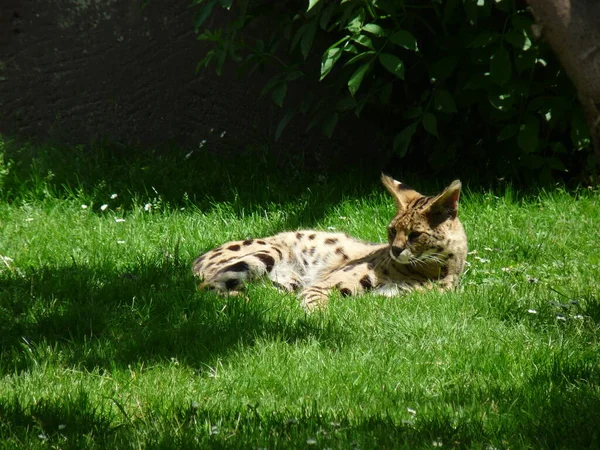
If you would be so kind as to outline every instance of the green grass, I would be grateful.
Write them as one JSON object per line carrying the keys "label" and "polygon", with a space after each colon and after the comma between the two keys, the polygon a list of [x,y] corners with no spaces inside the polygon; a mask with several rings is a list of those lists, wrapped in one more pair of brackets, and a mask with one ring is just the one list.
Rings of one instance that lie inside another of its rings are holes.
{"label": "green grass", "polygon": [[[520,194],[508,187],[491,191],[474,187],[463,195],[460,214],[467,231],[471,253],[461,289],[451,294],[417,293],[395,299],[368,296],[357,299],[334,297],[327,311],[307,316],[293,296],[281,294],[263,282],[249,286],[249,302],[196,291],[190,267],[196,255],[228,239],[269,234],[296,227],[333,228],[370,240],[381,241],[394,208],[374,173],[318,176],[284,167],[276,169],[256,152],[235,159],[206,155],[118,155],[101,149],[90,155],[45,148],[7,151],[0,178],[0,328],[0,448],[418,448],[597,448],[600,444],[600,191],[594,188],[568,192],[558,188]],[[424,183],[424,190],[431,193],[441,186]]]}

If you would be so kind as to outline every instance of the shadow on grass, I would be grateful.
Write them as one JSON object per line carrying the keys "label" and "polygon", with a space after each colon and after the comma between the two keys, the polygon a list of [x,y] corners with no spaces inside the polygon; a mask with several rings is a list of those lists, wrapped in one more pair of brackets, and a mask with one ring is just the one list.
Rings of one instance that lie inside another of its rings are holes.
{"label": "shadow on grass", "polygon": [[261,338],[295,342],[311,339],[336,343],[343,339],[343,333],[338,326],[316,317],[306,317],[292,296],[282,296],[280,303],[273,305],[258,297],[249,301],[235,297],[224,298],[197,290],[188,265],[167,263],[161,266],[147,262],[141,262],[123,273],[76,265],[57,268],[43,267],[22,275],[0,279],[0,336],[1,366],[22,370],[37,362],[58,359],[60,364],[90,369],[99,368],[123,367],[138,362],[148,364],[173,358],[195,368],[201,368],[218,356],[223,356],[240,344],[250,345]]}
{"label": "shadow on grass", "polygon": [[379,168],[362,166],[333,172],[306,164],[301,156],[290,155],[284,159],[277,159],[265,149],[254,148],[217,151],[174,149],[168,152],[137,151],[101,146],[90,148],[33,147],[13,144],[5,146],[4,155],[9,164],[4,174],[0,170],[0,199],[10,202],[51,197],[62,198],[74,197],[97,206],[107,203],[112,194],[117,193],[122,207],[127,210],[134,204],[157,203],[173,208],[193,205],[204,212],[223,202],[230,204],[236,213],[262,211],[266,205],[295,204],[294,217],[288,228],[307,226],[320,218],[332,206],[349,197],[361,197],[370,193],[379,182]]}
{"label": "shadow on grass", "polygon": [[[67,397],[51,401],[41,401],[31,405],[22,405],[18,399],[0,401],[0,436],[7,443],[35,443],[41,440],[46,444],[75,448],[232,448],[411,448],[596,448],[598,443],[597,418],[600,413],[600,400],[590,389],[570,392],[556,389],[532,402],[522,401],[532,396],[530,391],[511,392],[507,398],[501,398],[490,406],[490,414],[461,416],[452,411],[452,405],[432,418],[419,412],[407,420],[400,420],[394,411],[366,417],[358,408],[354,411],[325,411],[313,404],[299,414],[283,412],[262,412],[260,406],[246,405],[224,414],[206,409],[199,404],[174,405],[167,411],[154,411],[146,406],[135,418],[127,417],[113,399],[107,399],[101,404],[92,404],[84,392],[75,392]],[[472,403],[481,392],[470,395]],[[487,405],[491,398],[480,398]]]}

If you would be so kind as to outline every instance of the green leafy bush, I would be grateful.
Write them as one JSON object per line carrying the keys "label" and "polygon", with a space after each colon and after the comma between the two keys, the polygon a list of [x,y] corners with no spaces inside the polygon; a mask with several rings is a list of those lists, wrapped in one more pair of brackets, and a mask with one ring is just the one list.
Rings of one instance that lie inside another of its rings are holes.
{"label": "green leafy bush", "polygon": [[[275,134],[277,140],[293,117],[301,113],[308,118],[308,130],[317,127],[327,136],[332,135],[342,114],[351,112],[376,124],[383,139],[383,150],[412,161],[427,162],[429,170],[438,171],[457,163],[464,168],[498,176],[551,178],[559,172],[582,172],[591,158],[589,133],[574,89],[546,45],[534,39],[531,29],[533,19],[523,4],[509,0],[311,0],[307,1],[195,0],[202,5],[195,24],[200,39],[214,44],[198,68],[214,65],[220,74],[227,59],[235,61],[240,74],[246,76],[269,65],[274,74],[261,91],[283,109]],[[230,10],[231,20],[221,29],[207,29],[203,27],[216,5]],[[298,99],[286,99],[291,83],[303,83],[311,88]]]}

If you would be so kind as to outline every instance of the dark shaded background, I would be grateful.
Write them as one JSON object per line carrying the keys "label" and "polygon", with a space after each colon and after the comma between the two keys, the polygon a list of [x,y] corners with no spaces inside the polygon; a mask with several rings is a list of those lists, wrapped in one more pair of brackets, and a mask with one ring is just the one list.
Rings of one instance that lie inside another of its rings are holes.
{"label": "dark shaded background", "polygon": [[[235,146],[255,142],[271,142],[281,111],[268,98],[258,99],[267,74],[259,74],[249,79],[238,79],[233,69],[226,70],[221,78],[211,69],[195,73],[195,67],[207,51],[206,44],[197,41],[193,26],[196,9],[190,6],[191,0],[156,1],[140,0],[1,0],[0,5],[0,132],[9,138],[69,144],[86,144],[99,141],[140,147],[195,146],[204,139],[229,143]],[[304,132],[305,124],[299,122],[291,123],[273,149],[282,152],[326,152],[335,159],[369,144],[373,137],[357,126],[358,119],[349,116],[340,126],[333,140]],[[204,25],[211,27],[228,18],[221,9]],[[290,96],[303,94],[291,91]]]}

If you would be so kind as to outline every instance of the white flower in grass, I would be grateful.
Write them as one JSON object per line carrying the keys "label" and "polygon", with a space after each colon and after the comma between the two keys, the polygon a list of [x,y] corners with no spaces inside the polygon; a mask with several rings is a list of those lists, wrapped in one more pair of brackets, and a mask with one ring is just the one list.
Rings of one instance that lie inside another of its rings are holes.
{"label": "white flower in grass", "polygon": [[146,203],[148,204],[145,204],[144,209],[145,211],[149,211],[153,208],[152,207],[151,203]]}
{"label": "white flower in grass", "polygon": [[584,318],[584,316],[580,314],[575,315],[573,317],[574,319],[583,320]]}
{"label": "white flower in grass", "polygon": [[58,430],[64,430],[66,428],[66,424],[59,424],[58,426]]}
{"label": "white flower in grass", "polygon": [[533,309],[528,309],[527,312],[531,314],[537,314],[537,311]]}
{"label": "white flower in grass", "polygon": [[317,444],[317,440],[313,438],[308,438],[310,439],[307,439],[306,443],[309,445],[315,445]]}
{"label": "white flower in grass", "polygon": [[112,199],[116,199],[118,196],[118,194],[114,193],[112,194],[111,194],[110,198]]}
{"label": "white flower in grass", "polygon": [[127,242],[124,240],[117,240],[117,244],[124,244]]}
{"label": "white flower in grass", "polygon": [[559,313],[556,317],[557,320],[566,321],[567,319],[564,315],[560,314]]}
{"label": "white flower in grass", "polygon": [[407,412],[411,414],[416,415],[417,412],[415,412],[417,411],[411,408],[407,408]]}
{"label": "white flower in grass", "polygon": [[26,218],[25,221],[27,222],[31,222],[35,219],[33,218]]}
{"label": "white flower in grass", "polygon": [[443,442],[438,440],[439,441],[433,441],[432,444],[433,447],[441,447],[443,446]]}
{"label": "white flower in grass", "polygon": [[123,218],[115,218],[115,222],[118,223],[126,222],[125,221],[125,219]]}
{"label": "white flower in grass", "polygon": [[85,210],[86,209],[89,207],[85,204],[83,204],[82,203],[81,208]]}
{"label": "white flower in grass", "polygon": [[226,134],[226,131],[224,131],[220,134],[220,138],[224,138]]}
{"label": "white flower in grass", "polygon": [[336,227],[330,226],[326,228],[331,231],[337,230],[336,229]]}
{"label": "white flower in grass", "polygon": [[101,211],[105,211],[108,207],[108,204],[104,204],[102,205],[101,205],[100,209]]}

